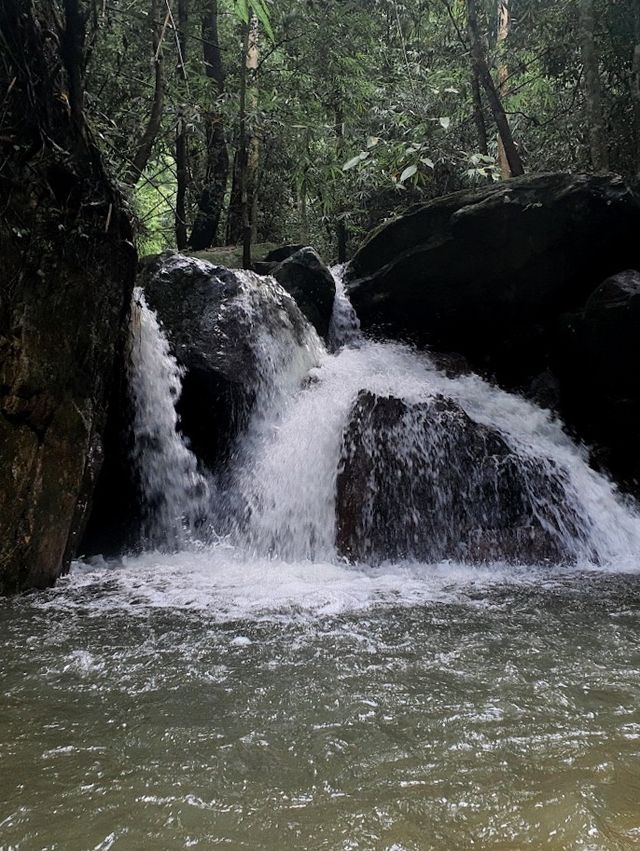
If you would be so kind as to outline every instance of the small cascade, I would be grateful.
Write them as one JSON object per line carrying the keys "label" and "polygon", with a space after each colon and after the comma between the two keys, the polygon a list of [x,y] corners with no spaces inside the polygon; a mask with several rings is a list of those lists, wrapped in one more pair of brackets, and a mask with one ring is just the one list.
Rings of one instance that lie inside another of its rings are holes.
{"label": "small cascade", "polygon": [[344,275],[346,268],[346,263],[332,267],[331,271],[334,277],[336,292],[329,331],[328,340],[330,350],[335,352],[344,346],[353,345],[359,342],[361,338],[360,322],[348,296],[344,282]]}
{"label": "small cascade", "polygon": [[[279,521],[277,504],[282,488],[286,489],[286,462],[277,452],[279,430],[288,419],[288,412],[315,370],[327,355],[325,348],[315,330],[299,312],[292,297],[272,278],[261,278],[249,272],[237,272],[246,286],[246,307],[259,331],[251,341],[257,368],[252,381],[253,399],[249,423],[236,442],[230,465],[216,480],[217,487],[215,500],[218,531],[229,536],[233,543],[261,553],[274,553],[278,547],[278,535],[272,529]],[[296,318],[293,323],[289,321],[291,309]]]}
{"label": "small cascade", "polygon": [[129,370],[129,385],[134,409],[133,430],[133,461],[141,494],[144,514],[142,536],[146,545],[156,548],[180,548],[188,543],[208,512],[208,488],[205,478],[198,472],[196,459],[177,430],[178,422],[176,407],[181,391],[181,372],[155,314],[147,305],[142,290],[135,289],[132,307]]}
{"label": "small cascade", "polygon": [[[573,443],[549,413],[474,376],[447,377],[427,355],[402,344],[375,342],[362,337],[338,268],[329,353],[286,292],[274,280],[240,272],[240,303],[255,364],[251,413],[224,466],[213,477],[210,500],[193,456],[178,433],[175,405],[180,392],[180,372],[154,317],[140,295],[131,380],[136,404],[136,461],[153,522],[150,537],[192,531],[207,511],[214,530],[246,556],[271,557],[290,562],[335,562],[345,557],[370,564],[387,558],[425,561],[575,563],[617,564],[635,559],[640,550],[640,518],[619,497],[610,481],[590,468],[584,451]],[[345,468],[350,482],[345,492]]]}

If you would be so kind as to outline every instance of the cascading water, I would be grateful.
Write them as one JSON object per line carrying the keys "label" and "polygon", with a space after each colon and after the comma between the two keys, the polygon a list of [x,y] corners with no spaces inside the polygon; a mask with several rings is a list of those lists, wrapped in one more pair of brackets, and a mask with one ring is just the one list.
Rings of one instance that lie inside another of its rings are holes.
{"label": "cascading water", "polygon": [[343,264],[331,268],[335,283],[336,291],[328,337],[329,349],[335,352],[345,345],[351,345],[357,343],[361,338],[360,322],[348,296],[344,282],[344,274],[347,267]]}
{"label": "cascading water", "polygon": [[[253,410],[223,477],[217,477],[209,507],[209,524],[240,552],[292,562],[340,560],[336,511],[338,477],[346,450],[344,441],[358,395],[364,390],[377,397],[403,400],[402,423],[389,426],[392,453],[381,470],[376,446],[370,445],[372,460],[362,490],[361,536],[380,536],[380,525],[392,532],[388,516],[378,514],[370,497],[386,487],[395,500],[403,546],[390,550],[393,557],[438,561],[445,557],[473,561],[477,551],[500,552],[501,512],[514,500],[508,484],[517,481],[521,529],[515,530],[519,562],[526,561],[527,535],[544,534],[549,559],[606,564],[632,559],[640,552],[640,522],[635,513],[621,502],[610,482],[589,467],[583,450],[573,444],[550,414],[471,375],[450,378],[436,368],[429,356],[398,344],[364,340],[338,274],[329,354],[308,324],[301,334],[263,326],[253,342],[258,369]],[[176,517],[193,529],[192,518],[202,514],[205,487],[193,457],[176,431],[175,401],[179,390],[179,372],[155,319],[142,302],[138,350],[132,377],[136,407],[137,454],[149,506],[156,505],[154,531],[169,523],[164,537],[174,538]],[[425,429],[425,404],[444,397],[472,427],[491,435],[492,455],[471,460],[469,453],[456,438],[443,442],[443,431],[450,427],[451,412]],[[427,534],[416,502],[424,496],[424,478],[450,495],[436,502],[439,515]],[[256,278],[245,272],[247,311],[255,310]],[[275,299],[289,298],[273,280],[258,282]],[[426,534],[440,543],[411,545]],[[459,544],[464,529],[475,547]],[[373,445],[380,438],[366,434],[359,438]],[[397,490],[392,489],[400,470],[405,478]]]}
{"label": "cascading water", "polygon": [[196,459],[179,433],[176,407],[181,391],[181,371],[170,351],[169,344],[159,325],[156,315],[147,305],[141,288],[135,290],[132,304],[129,361],[129,385],[133,408],[133,462],[137,475],[144,511],[142,535],[145,544],[153,547],[166,546],[175,548],[186,545],[192,538],[198,525],[208,516],[208,488],[205,478],[198,472]]}

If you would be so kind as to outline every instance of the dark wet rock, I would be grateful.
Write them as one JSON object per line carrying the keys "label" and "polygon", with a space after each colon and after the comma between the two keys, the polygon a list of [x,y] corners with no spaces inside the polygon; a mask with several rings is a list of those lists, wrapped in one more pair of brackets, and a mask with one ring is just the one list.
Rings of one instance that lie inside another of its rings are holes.
{"label": "dark wet rock", "polygon": [[585,538],[583,522],[569,506],[566,477],[551,463],[518,455],[498,432],[475,422],[455,403],[440,396],[413,405],[393,397],[381,397],[364,390],[355,402],[343,439],[342,459],[337,484],[337,543],[339,551],[351,560],[372,563],[388,559],[417,559],[431,562],[448,559],[470,562],[506,561],[516,563],[568,563],[575,555],[563,542]]}
{"label": "dark wet rock", "polygon": [[286,245],[280,246],[270,251],[264,256],[263,261],[269,263],[280,263],[292,256],[294,254],[306,247],[304,244],[288,244]]}
{"label": "dark wet rock", "polygon": [[70,116],[68,105],[60,95],[60,75],[50,69],[62,60],[54,55],[59,41],[51,36],[58,22],[46,4],[3,4],[3,61],[0,68],[0,87],[3,92],[3,123],[11,132],[0,139],[2,202],[0,212],[0,240],[3,266],[0,297],[0,594],[49,586],[67,569],[82,536],[102,460],[105,423],[119,349],[123,348],[136,261],[131,226],[124,203],[104,173],[99,153]]}
{"label": "dark wet rock", "polygon": [[629,270],[610,277],[595,290],[580,312],[565,317],[559,327],[552,355],[553,368],[560,381],[560,408],[566,420],[584,440],[594,447],[593,456],[599,465],[611,471],[626,488],[637,492],[640,479],[640,451],[638,441],[640,430],[640,272]]}
{"label": "dark wet rock", "polygon": [[314,249],[308,247],[304,247],[289,256],[270,272],[276,279],[295,299],[302,312],[315,328],[321,337],[326,338],[328,334],[336,291],[333,276]]}
{"label": "dark wet rock", "polygon": [[248,272],[233,271],[178,254],[162,255],[144,270],[140,279],[149,306],[155,310],[168,336],[178,363],[185,369],[182,394],[178,407],[182,430],[189,439],[196,456],[213,470],[233,436],[243,424],[254,397],[257,382],[264,367],[261,334],[276,338],[283,333],[291,334],[300,345],[305,339],[305,321],[295,301],[272,282]]}
{"label": "dark wet rock", "polygon": [[[144,261],[138,279],[150,308],[154,310],[169,340],[172,352],[183,370],[182,391],[177,407],[181,431],[200,464],[210,471],[218,471],[233,452],[236,437],[247,423],[260,383],[273,366],[269,358],[274,356],[273,341],[289,339],[293,345],[305,345],[308,326],[294,299],[273,280],[261,278],[252,272],[231,270],[170,251]],[[117,408],[120,414],[109,433],[112,439],[107,447],[108,463],[98,485],[96,504],[90,526],[91,535],[85,540],[85,553],[115,553],[138,543],[141,507],[136,484],[133,480],[130,460],[132,412],[129,399],[121,393]]]}
{"label": "dark wet rock", "polygon": [[468,358],[473,368],[509,387],[522,388],[548,367],[550,341],[556,320],[565,312],[581,308],[602,280],[622,268],[640,268],[640,207],[636,196],[619,177],[556,174],[526,177],[449,195],[415,208],[373,232],[353,258],[348,271],[347,287],[364,329],[395,338],[406,338],[441,351],[456,351]]}

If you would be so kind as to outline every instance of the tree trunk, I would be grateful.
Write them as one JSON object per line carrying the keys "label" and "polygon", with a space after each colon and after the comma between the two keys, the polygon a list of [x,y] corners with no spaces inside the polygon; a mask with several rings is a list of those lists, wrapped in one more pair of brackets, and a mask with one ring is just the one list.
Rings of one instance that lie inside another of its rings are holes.
{"label": "tree trunk", "polygon": [[476,128],[478,139],[478,148],[480,153],[484,156],[488,156],[488,137],[481,93],[479,76],[476,68],[474,67],[471,74],[471,85],[472,97],[474,108],[474,121]]}
{"label": "tree trunk", "polygon": [[[507,93],[508,69],[504,55],[507,39],[510,32],[511,23],[510,0],[498,0],[498,11],[497,44],[499,58],[498,73],[498,93],[503,103]],[[498,137],[498,160],[502,178],[508,180],[512,175],[505,149],[499,134]]]}
{"label": "tree trunk", "polygon": [[147,165],[160,129],[163,111],[164,85],[162,47],[161,42],[163,30],[162,17],[158,11],[158,0],[151,0],[150,16],[152,35],[151,39],[152,47],[152,60],[154,71],[154,91],[151,109],[145,130],[137,146],[128,169],[123,179],[125,183],[135,186]]}
{"label": "tree trunk", "polygon": [[[204,186],[198,200],[198,207],[190,239],[190,244],[193,250],[203,250],[215,244],[226,193],[229,168],[229,159],[225,135],[224,118],[215,108],[205,115],[207,148]],[[206,76],[213,82],[213,100],[223,94],[225,83],[225,73],[219,41],[217,0],[210,0],[209,7],[202,21],[203,55]]]}
{"label": "tree trunk", "polygon": [[240,243],[242,239],[242,216],[241,193],[241,169],[240,164],[242,143],[239,133],[238,146],[233,159],[231,192],[227,218],[226,237],[227,244],[232,245],[236,245]]}
{"label": "tree trunk", "polygon": [[[340,94],[337,92],[334,109],[336,145],[336,155],[339,163],[343,162],[345,153],[344,144],[344,114]],[[338,264],[346,263],[347,259],[348,232],[343,210],[339,210],[336,222],[336,234],[337,242]]]}
{"label": "tree trunk", "polygon": [[[176,246],[180,251],[187,247],[187,219],[186,200],[189,180],[188,163],[188,148],[187,133],[185,123],[185,107],[183,103],[180,108],[177,122],[175,155],[176,165],[176,194],[175,217]],[[188,0],[178,0],[178,70],[181,80],[182,87],[186,89],[187,32],[188,20]]]}
{"label": "tree trunk", "polygon": [[67,79],[68,99],[71,117],[82,134],[84,134],[84,84],[86,16],[81,10],[78,0],[64,0],[64,7],[65,23],[60,36],[61,52]]}
{"label": "tree trunk", "polygon": [[251,239],[253,198],[252,191],[257,169],[257,147],[252,147],[252,135],[248,120],[248,106],[255,108],[257,104],[255,89],[250,89],[258,65],[257,20],[252,16],[249,25],[243,25],[243,59],[241,64],[238,147],[234,160],[232,186],[227,225],[227,243],[232,244],[243,243],[243,261],[246,269],[251,265]]}
{"label": "tree trunk", "polygon": [[65,0],[60,16],[53,4],[30,0],[4,0],[0,5],[0,90],[3,94],[3,130],[0,139],[0,242],[2,246],[3,278],[0,296],[0,594],[49,585],[67,569],[80,544],[101,462],[108,400],[124,343],[136,265],[131,226],[122,199],[105,173],[100,154],[86,129],[83,108],[84,31],[82,10],[77,0]]}
{"label": "tree trunk", "polygon": [[488,102],[502,142],[509,167],[512,176],[524,175],[524,169],[512,135],[508,120],[497,89],[488,66],[480,35],[477,11],[476,0],[467,0],[468,20],[468,30],[471,47],[471,55],[473,64],[487,96]]}
{"label": "tree trunk", "polygon": [[635,134],[636,162],[636,174],[640,175],[640,4],[636,4],[634,27],[635,32],[631,87],[634,112]]}
{"label": "tree trunk", "polygon": [[246,109],[247,103],[254,115],[257,108],[256,74],[258,69],[259,56],[258,39],[258,19],[252,15],[247,30],[245,60],[243,118],[244,156],[240,164],[244,166],[241,178],[242,227],[243,239],[243,268],[251,268],[251,248],[254,214],[257,204],[256,192],[259,151],[257,136],[247,120]]}
{"label": "tree trunk", "polygon": [[580,34],[585,84],[585,93],[590,154],[593,169],[597,172],[605,172],[609,170],[609,157],[603,117],[601,88],[598,61],[595,42],[595,16],[593,4],[593,0],[580,0]]}

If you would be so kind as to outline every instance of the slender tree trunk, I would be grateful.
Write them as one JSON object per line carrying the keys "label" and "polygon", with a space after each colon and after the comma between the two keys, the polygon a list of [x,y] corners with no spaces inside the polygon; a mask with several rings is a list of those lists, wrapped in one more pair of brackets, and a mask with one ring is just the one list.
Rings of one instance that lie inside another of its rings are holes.
{"label": "slender tree trunk", "polygon": [[[247,63],[250,35],[250,24],[245,24],[243,28],[243,58],[241,66],[239,115],[239,146],[237,160],[238,171],[236,176],[239,195],[240,232],[243,248],[243,268],[249,268],[251,264],[249,207],[247,179],[247,170],[248,148],[246,107],[247,99]],[[249,241],[248,252],[246,249],[245,228],[249,233]]]}
{"label": "slender tree trunk", "polygon": [[151,24],[152,61],[154,70],[154,91],[151,109],[146,127],[133,156],[129,167],[123,178],[124,182],[135,186],[146,167],[152,152],[161,125],[163,109],[164,89],[163,63],[161,42],[164,29],[158,7],[158,0],[151,0],[150,20]]}
{"label": "slender tree trunk", "polygon": [[636,173],[640,176],[640,3],[636,3],[634,27],[635,32],[631,87],[632,91],[632,98],[634,109],[636,153]]}
{"label": "slender tree trunk", "polygon": [[67,83],[69,106],[71,116],[78,129],[84,134],[84,86],[86,17],[80,8],[78,0],[64,0],[65,26],[60,35],[61,53],[67,77]]}
{"label": "slender tree trunk", "polygon": [[[256,17],[252,15],[249,24],[244,26],[243,51],[240,85],[239,146],[237,161],[237,173],[233,176],[239,193],[240,231],[243,249],[243,268],[251,268],[252,215],[257,167],[258,150],[248,121],[247,106],[250,105],[255,111],[257,95],[253,87],[258,66],[258,22]],[[233,236],[238,223],[233,217],[237,210],[237,199],[232,198],[229,223],[229,235]]]}
{"label": "slender tree trunk", "polygon": [[471,87],[474,110],[474,121],[476,128],[478,139],[478,147],[481,154],[487,157],[488,153],[488,137],[480,86],[480,82],[477,70],[474,66],[471,75]]}
{"label": "slender tree trunk", "polygon": [[244,168],[241,184],[243,247],[243,264],[246,269],[251,267],[251,246],[257,203],[256,193],[259,156],[259,149],[257,136],[247,120],[246,110],[247,104],[254,115],[257,107],[256,75],[259,61],[258,34],[258,19],[252,15],[247,32],[245,60],[244,115],[245,156],[243,160]]}
{"label": "slender tree trunk", "polygon": [[[498,74],[498,92],[502,103],[509,92],[507,92],[508,69],[504,55],[507,40],[511,26],[511,17],[510,0],[498,0],[498,13],[497,44],[499,57]],[[498,160],[502,178],[508,180],[512,175],[505,149],[499,134],[498,137]]]}
{"label": "slender tree trunk", "polygon": [[231,193],[227,217],[226,236],[226,242],[230,245],[236,245],[240,243],[242,239],[242,218],[241,195],[241,166],[240,168],[242,143],[239,132],[237,147],[233,160]]}
{"label": "slender tree trunk", "polygon": [[608,149],[603,116],[601,88],[598,59],[595,42],[595,17],[593,0],[580,0],[580,32],[585,83],[585,93],[590,153],[593,169],[597,172],[604,172],[609,170],[609,162]]}
{"label": "slender tree trunk", "polygon": [[[215,244],[226,193],[229,168],[229,159],[225,135],[224,118],[217,109],[213,109],[205,116],[207,148],[204,186],[198,200],[198,207],[190,239],[190,246],[195,250],[203,250]],[[203,55],[206,76],[212,81],[214,100],[224,93],[226,76],[219,41],[217,0],[210,0],[208,9],[202,21]]]}
{"label": "slender tree trunk", "polygon": [[[338,162],[343,162],[345,153],[344,144],[344,114],[339,92],[337,93],[334,110],[335,119],[336,153]],[[339,209],[336,224],[337,247],[338,255],[338,263],[345,263],[347,259],[348,231],[344,217],[344,211]]]}
{"label": "slender tree trunk", "polygon": [[485,91],[489,105],[501,139],[512,176],[518,176],[524,174],[524,169],[518,152],[514,142],[507,116],[504,110],[499,93],[494,82],[487,62],[480,35],[478,20],[476,0],[467,0],[468,20],[468,30],[471,47],[471,55],[474,68]]}
{"label": "slender tree trunk", "polygon": [[257,148],[252,147],[252,135],[248,119],[248,108],[256,109],[256,90],[251,87],[258,64],[257,21],[252,15],[251,22],[243,27],[243,60],[241,66],[240,89],[239,128],[238,146],[233,166],[233,177],[227,224],[227,240],[229,244],[248,244],[248,251],[243,250],[246,268],[250,265],[250,245],[252,224],[253,190],[256,173],[257,159]]}
{"label": "slender tree trunk", "polygon": [[[186,201],[189,178],[188,173],[188,145],[184,111],[186,107],[182,104],[179,111],[176,132],[176,143],[175,152],[177,185],[176,190],[175,221],[176,245],[179,251],[187,247]],[[178,71],[183,89],[186,88],[187,71],[186,69],[187,51],[188,0],[178,0],[178,46],[179,50],[178,63]]]}

